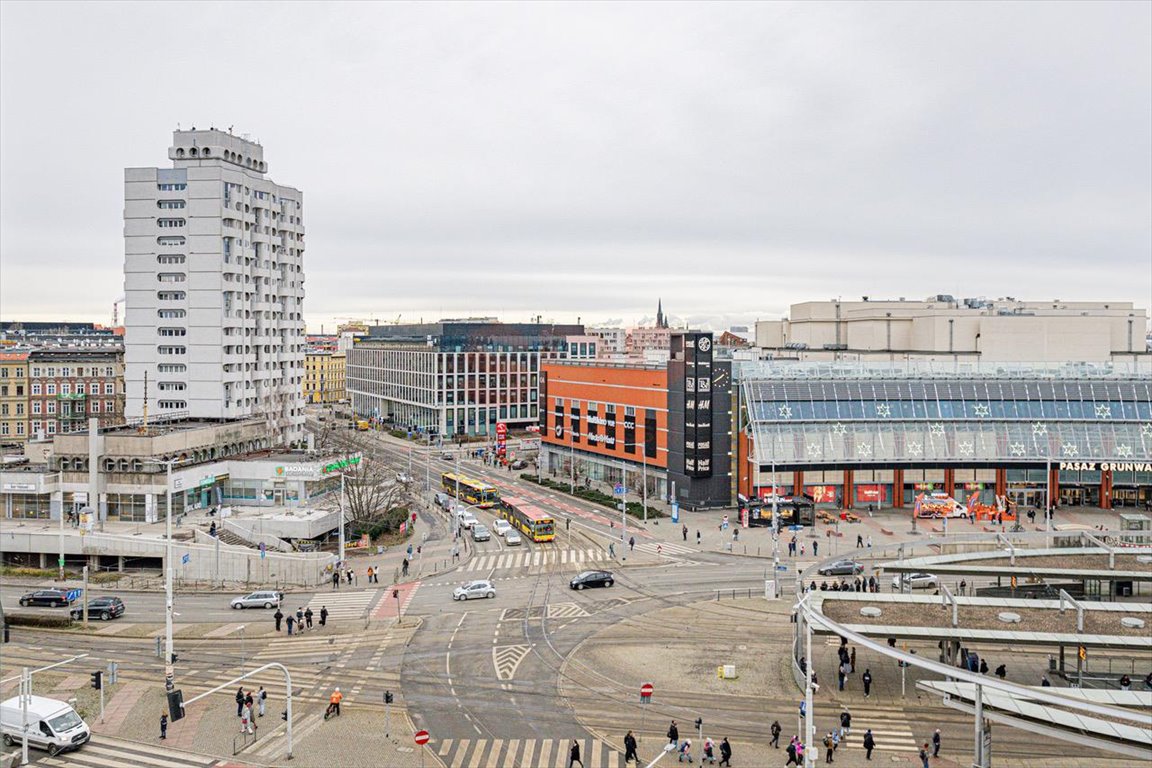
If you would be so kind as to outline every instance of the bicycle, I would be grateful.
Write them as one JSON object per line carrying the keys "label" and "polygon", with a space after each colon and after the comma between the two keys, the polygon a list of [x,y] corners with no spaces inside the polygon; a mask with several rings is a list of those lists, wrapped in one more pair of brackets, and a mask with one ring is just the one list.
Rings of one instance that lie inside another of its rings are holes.
{"label": "bicycle", "polygon": [[334,716],[340,716],[339,707],[339,703],[331,702],[327,707],[323,717],[325,722]]}

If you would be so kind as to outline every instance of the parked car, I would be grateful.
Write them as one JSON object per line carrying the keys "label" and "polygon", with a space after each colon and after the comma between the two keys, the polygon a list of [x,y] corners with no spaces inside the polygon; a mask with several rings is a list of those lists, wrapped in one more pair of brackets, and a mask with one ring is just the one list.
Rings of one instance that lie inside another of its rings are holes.
{"label": "parked car", "polygon": [[848,559],[836,561],[817,570],[820,575],[858,575],[864,572],[864,567],[861,563]]}
{"label": "parked car", "polygon": [[257,608],[261,607],[267,609],[279,606],[283,600],[283,592],[263,590],[265,591],[256,591],[244,596],[233,598],[230,604],[232,609]]}
{"label": "parked car", "polygon": [[926,573],[915,573],[911,574],[898,574],[892,578],[892,585],[893,589],[898,591],[902,589],[902,582],[908,583],[910,589],[933,589],[938,588],[939,584],[938,578],[934,575]]}
{"label": "parked car", "polygon": [[19,601],[19,604],[24,607],[35,606],[45,606],[54,608],[58,606],[64,606],[70,604],[71,600],[69,599],[68,592],[58,589],[45,589],[29,593],[22,596]]}
{"label": "parked car", "polygon": [[512,530],[511,524],[506,519],[497,519],[493,525],[493,530],[497,535],[502,537]]}
{"label": "parked car", "polygon": [[458,521],[465,529],[471,529],[478,524],[478,521],[472,513],[468,511],[460,511],[458,514]]}
{"label": "parked car", "polygon": [[525,460],[517,459],[511,463],[511,470],[519,470],[527,468],[528,464]]}
{"label": "parked car", "polygon": [[471,528],[471,536],[474,541],[489,541],[491,537],[489,529],[484,525],[476,522]]}
{"label": "parked car", "polygon": [[577,574],[570,582],[570,588],[578,590],[582,590],[589,587],[611,587],[614,583],[614,578],[612,573],[608,571],[597,570],[595,571],[587,571]]}
{"label": "parked car", "polygon": [[453,461],[453,454],[446,452],[440,453],[439,459],[442,461],[449,462]]}
{"label": "parked car", "polygon": [[410,483],[414,480],[411,475],[404,472],[400,472],[396,474],[396,481],[403,484]]}
{"label": "parked car", "polygon": [[509,546],[519,546],[522,542],[522,538],[519,532],[513,529],[505,533],[505,543]]}
{"label": "parked car", "polygon": [[[126,608],[121,598],[112,596],[94,598],[88,601],[88,612],[89,618],[96,618],[105,621],[122,616],[125,612]],[[71,607],[70,615],[73,620],[83,620],[83,605]]]}
{"label": "parked car", "polygon": [[456,588],[453,593],[453,599],[458,600],[467,600],[475,598],[494,598],[496,593],[494,587],[490,581],[484,580],[478,580],[476,581],[468,582]]}

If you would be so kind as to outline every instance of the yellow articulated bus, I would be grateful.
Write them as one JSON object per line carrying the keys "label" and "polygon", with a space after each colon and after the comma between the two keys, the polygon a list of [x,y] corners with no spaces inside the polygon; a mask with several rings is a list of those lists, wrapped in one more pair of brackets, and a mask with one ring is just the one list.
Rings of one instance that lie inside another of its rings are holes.
{"label": "yellow articulated bus", "polygon": [[555,537],[555,527],[554,520],[551,515],[525,501],[515,498],[507,497],[500,500],[499,509],[499,514],[508,521],[511,525],[535,542],[546,542],[553,541]]}
{"label": "yellow articulated bus", "polygon": [[[494,486],[458,473],[447,472],[442,474],[442,485],[444,492],[452,495],[469,504],[483,508],[490,508],[496,505],[499,500],[498,490]],[[457,489],[459,489],[459,493],[457,497]]]}

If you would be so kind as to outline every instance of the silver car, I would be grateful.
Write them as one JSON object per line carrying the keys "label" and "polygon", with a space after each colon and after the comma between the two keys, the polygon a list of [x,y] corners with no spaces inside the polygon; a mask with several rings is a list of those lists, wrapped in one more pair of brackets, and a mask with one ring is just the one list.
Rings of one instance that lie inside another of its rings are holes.
{"label": "silver car", "polygon": [[471,537],[475,541],[489,541],[491,537],[489,529],[484,525],[476,522],[472,527]]}
{"label": "silver car", "polygon": [[899,574],[893,577],[892,582],[892,588],[898,591],[902,589],[902,583],[907,583],[910,589],[933,589],[938,588],[938,578],[932,574],[924,573],[914,573],[912,574]]}
{"label": "silver car", "polygon": [[453,595],[453,600],[467,600],[475,598],[494,598],[496,593],[494,587],[490,581],[484,580],[478,580],[463,584],[454,590]]}
{"label": "silver car", "polygon": [[509,546],[519,546],[522,542],[522,537],[516,530],[510,529],[505,535],[505,544]]}
{"label": "silver car", "polygon": [[283,593],[275,591],[256,591],[244,596],[233,598],[230,604],[232,609],[257,608],[261,608],[270,609],[274,607],[278,607],[283,601]]}

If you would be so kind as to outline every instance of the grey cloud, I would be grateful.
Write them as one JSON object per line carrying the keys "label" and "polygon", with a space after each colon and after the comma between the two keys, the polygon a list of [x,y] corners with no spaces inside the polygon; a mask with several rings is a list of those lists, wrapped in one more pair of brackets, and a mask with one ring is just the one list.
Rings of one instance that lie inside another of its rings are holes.
{"label": "grey cloud", "polygon": [[[1145,3],[319,4],[40,4],[0,3],[0,259],[0,304],[6,317],[68,314],[103,319],[120,291],[122,167],[161,163],[174,124],[233,125],[262,139],[274,179],[304,189],[309,237],[307,317],[315,325],[345,314],[545,314],[564,320],[650,317],[656,297],[684,318],[775,317],[791,302],[832,296],[957,294],[1110,298],[1148,304],[1152,296],[1152,85],[1151,6]],[[26,290],[48,268],[85,270],[85,290]]]}

